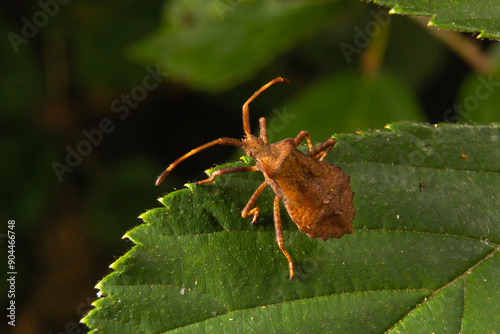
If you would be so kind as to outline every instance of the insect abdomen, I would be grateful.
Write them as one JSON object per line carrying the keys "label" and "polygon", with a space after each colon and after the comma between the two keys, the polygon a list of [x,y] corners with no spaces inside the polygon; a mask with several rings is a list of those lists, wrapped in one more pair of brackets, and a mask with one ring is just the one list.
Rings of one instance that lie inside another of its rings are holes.
{"label": "insect abdomen", "polygon": [[319,237],[324,240],[341,237],[346,233],[353,233],[352,222],[355,214],[355,210],[352,202],[354,194],[350,187],[350,178],[342,172],[340,168],[332,165],[331,163],[314,161],[314,164],[306,167],[302,166],[300,176],[290,183],[290,178],[278,178],[277,183],[283,191],[283,200],[285,207],[293,220],[301,231],[313,238]]}

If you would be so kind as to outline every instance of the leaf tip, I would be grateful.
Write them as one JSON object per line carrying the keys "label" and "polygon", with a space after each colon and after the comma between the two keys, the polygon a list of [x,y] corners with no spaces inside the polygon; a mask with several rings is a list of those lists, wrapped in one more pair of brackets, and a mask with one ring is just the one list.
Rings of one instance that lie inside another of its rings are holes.
{"label": "leaf tip", "polygon": [[127,233],[123,235],[122,238],[122,239],[126,239],[129,238],[127,239],[132,240],[130,236],[129,237],[128,233]]}
{"label": "leaf tip", "polygon": [[102,297],[102,284],[103,280],[101,280],[93,287],[98,290],[97,296],[100,298],[101,295]]}
{"label": "leaf tip", "polygon": [[162,205],[166,206],[164,199],[164,197],[161,197],[157,199]]}
{"label": "leaf tip", "polygon": [[214,168],[210,168],[205,170],[204,172],[209,178],[214,171],[215,171],[215,166]]}

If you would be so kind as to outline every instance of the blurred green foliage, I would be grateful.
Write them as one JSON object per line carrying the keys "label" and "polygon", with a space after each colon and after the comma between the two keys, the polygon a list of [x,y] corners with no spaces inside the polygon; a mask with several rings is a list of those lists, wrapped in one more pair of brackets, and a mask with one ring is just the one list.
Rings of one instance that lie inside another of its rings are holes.
{"label": "blurred green foliage", "polygon": [[441,0],[430,2],[426,0],[376,0],[377,3],[391,7],[393,13],[404,14],[409,14],[423,16],[431,16],[430,24],[437,27],[454,30],[479,33],[479,38],[500,38],[500,22],[498,19],[500,12],[500,8],[495,0],[469,1],[463,1],[452,3],[446,0]]}

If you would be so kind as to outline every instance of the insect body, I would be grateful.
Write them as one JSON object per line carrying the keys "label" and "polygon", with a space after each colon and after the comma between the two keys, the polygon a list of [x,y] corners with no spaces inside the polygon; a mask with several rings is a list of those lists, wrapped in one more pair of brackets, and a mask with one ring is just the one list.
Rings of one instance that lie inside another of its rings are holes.
{"label": "insect body", "polygon": [[[216,176],[231,173],[259,171],[263,173],[265,180],[255,191],[242,211],[243,219],[251,215],[254,224],[259,214],[259,207],[255,206],[258,197],[267,186],[271,186],[275,194],[273,207],[277,243],[288,261],[289,266],[290,280],[294,276],[293,261],[284,246],[279,205],[281,199],[287,211],[299,229],[311,238],[319,238],[326,240],[333,237],[340,238],[346,233],[353,233],[352,223],[355,213],[353,202],[353,192],[350,187],[350,178],[337,167],[323,160],[337,141],[331,138],[314,149],[308,132],[303,130],[294,138],[285,139],[279,143],[267,143],[266,118],[259,118],[260,134],[258,138],[250,133],[248,104],[263,91],[273,84],[280,82],[289,83],[287,79],[278,77],[263,86],[248,99],[243,106],[243,124],[245,136],[242,140],[230,138],[220,138],[192,150],[172,163],[157,179],[156,185],[160,184],[170,171],[181,162],[190,156],[209,147],[216,145],[226,145],[235,146],[242,149],[257,162],[255,166],[235,167],[216,170],[207,179],[197,182],[198,185],[212,182]],[[310,152],[304,154],[297,149],[298,145],[306,138]]]}

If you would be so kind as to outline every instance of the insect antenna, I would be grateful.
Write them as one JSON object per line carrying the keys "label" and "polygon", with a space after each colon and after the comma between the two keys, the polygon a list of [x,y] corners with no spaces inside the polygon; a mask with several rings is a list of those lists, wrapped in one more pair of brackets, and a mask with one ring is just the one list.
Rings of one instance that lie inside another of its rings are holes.
{"label": "insect antenna", "polygon": [[[173,169],[180,163],[187,158],[205,149],[215,145],[226,145],[235,146],[242,149],[242,144],[239,140],[231,138],[220,138],[218,139],[198,147],[192,150],[176,160],[165,169],[158,177],[155,183],[157,186],[161,183],[170,172]],[[287,79],[281,77],[277,77],[262,87],[257,91],[247,100],[243,106],[243,125],[245,134],[251,135],[249,121],[249,110],[248,106],[250,102],[254,100],[259,94],[265,90],[270,86],[276,83],[281,82],[290,83]]]}
{"label": "insect antenna", "polygon": [[270,86],[276,83],[282,82],[289,83],[289,80],[281,77],[277,77],[265,85],[263,86],[258,90],[244,103],[243,108],[243,123],[244,131],[246,135],[251,135],[250,127],[249,122],[249,106],[248,108],[249,103],[253,101],[256,97]]}
{"label": "insect antenna", "polygon": [[231,138],[227,138],[223,137],[205,144],[194,149],[190,151],[170,164],[158,177],[155,183],[157,186],[162,182],[172,169],[176,167],[180,163],[187,158],[205,149],[215,145],[226,145],[235,146],[241,149],[242,144],[239,140]]}

